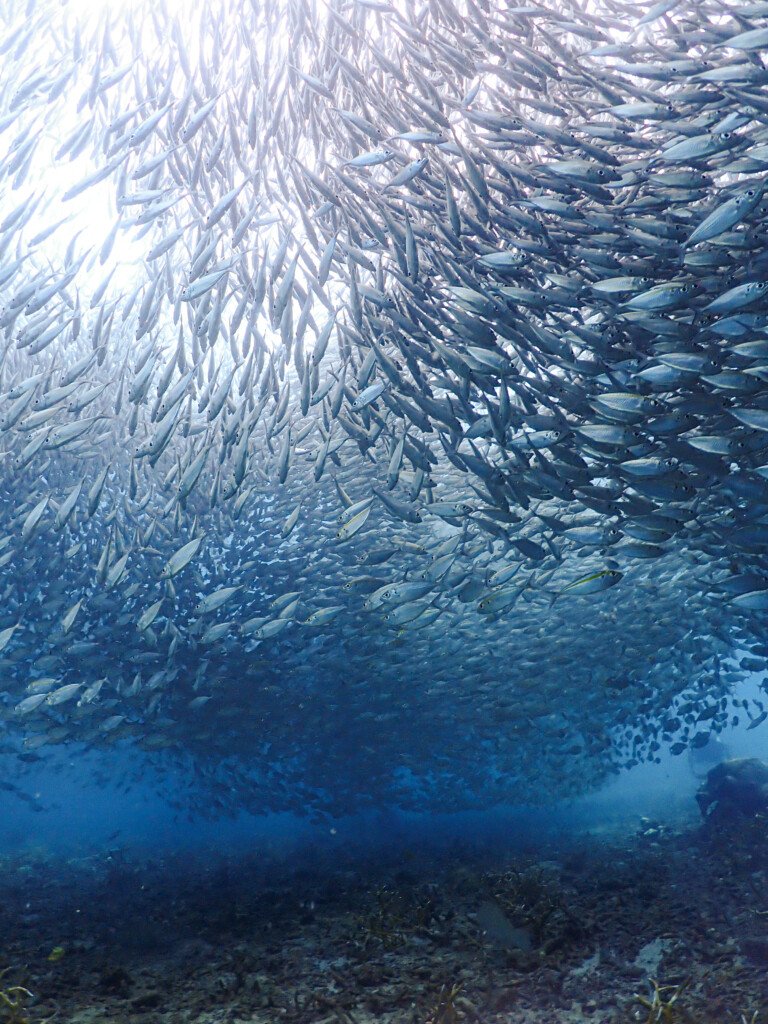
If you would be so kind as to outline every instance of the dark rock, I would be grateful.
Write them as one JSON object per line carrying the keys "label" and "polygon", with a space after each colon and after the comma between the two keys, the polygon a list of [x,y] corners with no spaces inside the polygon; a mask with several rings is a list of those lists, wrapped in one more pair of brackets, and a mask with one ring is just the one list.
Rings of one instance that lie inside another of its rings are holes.
{"label": "dark rock", "polygon": [[131,1005],[132,1009],[139,1011],[157,1008],[161,1003],[161,996],[159,992],[155,991],[147,991],[138,995],[131,1000]]}
{"label": "dark rock", "polygon": [[747,936],[741,939],[739,943],[741,951],[750,961],[757,964],[768,966],[768,937]]}
{"label": "dark rock", "polygon": [[99,982],[99,988],[103,993],[123,996],[127,995],[132,985],[132,980],[128,973],[121,967],[107,967],[102,970]]}
{"label": "dark rock", "polygon": [[744,815],[751,816],[762,811],[768,811],[768,764],[756,758],[741,758],[722,762],[708,772],[706,780],[699,790],[696,797],[703,817],[708,818],[716,809],[719,815],[737,816]]}

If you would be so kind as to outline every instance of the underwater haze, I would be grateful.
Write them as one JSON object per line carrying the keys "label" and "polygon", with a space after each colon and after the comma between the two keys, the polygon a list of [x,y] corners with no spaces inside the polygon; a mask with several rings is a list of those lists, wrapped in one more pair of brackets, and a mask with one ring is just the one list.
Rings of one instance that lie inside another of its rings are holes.
{"label": "underwater haze", "polygon": [[0,857],[0,1022],[304,1022],[308,1024],[623,1021],[759,1024],[768,1020],[768,834],[768,4],[712,0],[512,2],[493,0],[124,0],[117,3],[0,0]]}
{"label": "underwater haze", "polygon": [[[694,797],[710,768],[726,758],[768,758],[768,730],[756,732],[736,726],[691,757],[664,756],[659,763],[644,764],[619,775],[583,797],[546,800],[535,806],[519,801],[461,812],[405,811],[384,805],[338,818],[315,817],[298,809],[265,815],[234,811],[222,820],[208,802],[205,786],[198,789],[181,768],[149,766],[142,755],[124,751],[90,755],[80,748],[63,758],[41,760],[22,774],[11,760],[4,764],[3,780],[16,779],[17,790],[5,784],[6,797],[0,829],[0,851],[18,856],[46,854],[76,858],[117,851],[146,857],[180,851],[215,858],[261,851],[265,859],[311,867],[341,854],[363,864],[417,849],[432,854],[466,841],[469,848],[534,851],[548,842],[567,845],[583,835],[622,836],[635,831],[645,818],[669,826],[695,824],[700,814]],[[752,678],[739,692],[740,700],[759,695],[758,681]]]}

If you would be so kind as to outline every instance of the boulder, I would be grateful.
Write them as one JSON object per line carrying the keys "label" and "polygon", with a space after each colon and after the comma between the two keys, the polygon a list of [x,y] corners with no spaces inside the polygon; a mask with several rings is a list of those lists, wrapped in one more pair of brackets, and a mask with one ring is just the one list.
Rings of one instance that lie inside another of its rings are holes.
{"label": "boulder", "polygon": [[723,761],[710,770],[696,797],[703,817],[708,818],[714,813],[724,817],[752,816],[760,812],[768,812],[768,763],[756,758],[742,758]]}

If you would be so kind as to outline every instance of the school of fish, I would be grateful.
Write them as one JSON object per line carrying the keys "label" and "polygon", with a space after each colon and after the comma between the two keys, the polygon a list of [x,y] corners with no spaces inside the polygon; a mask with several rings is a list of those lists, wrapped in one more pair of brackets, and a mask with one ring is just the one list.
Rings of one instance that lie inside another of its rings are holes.
{"label": "school of fish", "polygon": [[85,19],[69,3],[0,1],[0,747],[20,764],[74,749],[134,746],[207,782],[211,813],[237,808],[330,812],[380,805],[448,809],[582,792],[621,767],[701,745],[737,718],[757,728],[768,708],[731,693],[746,674],[768,669],[768,4],[680,0],[498,4],[488,0],[234,0],[113,4]]}

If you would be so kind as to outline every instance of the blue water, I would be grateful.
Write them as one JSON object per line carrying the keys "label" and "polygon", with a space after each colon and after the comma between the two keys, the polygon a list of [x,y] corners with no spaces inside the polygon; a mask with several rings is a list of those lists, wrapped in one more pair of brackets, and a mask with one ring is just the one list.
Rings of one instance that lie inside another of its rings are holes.
{"label": "blue water", "polygon": [[[245,813],[212,817],[211,797],[204,786],[196,788],[181,768],[162,770],[146,763],[141,752],[115,748],[102,753],[75,748],[44,755],[39,762],[27,766],[19,786],[35,803],[35,809],[11,793],[3,793],[0,821],[0,852],[72,856],[95,854],[111,848],[143,856],[183,850],[212,856],[250,854],[257,850],[278,861],[333,855],[334,850],[356,851],[363,860],[382,851],[390,853],[417,847],[433,851],[450,850],[457,842],[534,851],[537,846],[586,834],[633,835],[644,818],[677,825],[697,825],[699,812],[694,798],[708,767],[706,747],[694,765],[687,753],[676,757],[663,750],[658,763],[646,763],[621,772],[597,791],[583,797],[536,807],[506,805],[453,814],[421,814],[380,807],[365,814],[340,819],[285,813],[257,816]],[[744,723],[724,731],[719,738],[730,757],[768,757],[768,727],[749,730]],[[735,693],[741,698],[759,697],[760,676],[750,677]],[[6,760],[4,778],[15,778],[18,766]]]}

